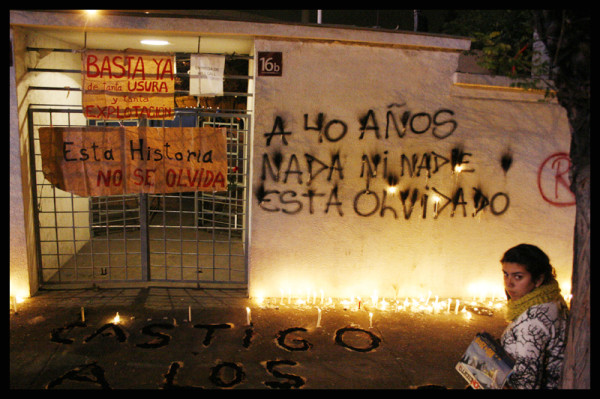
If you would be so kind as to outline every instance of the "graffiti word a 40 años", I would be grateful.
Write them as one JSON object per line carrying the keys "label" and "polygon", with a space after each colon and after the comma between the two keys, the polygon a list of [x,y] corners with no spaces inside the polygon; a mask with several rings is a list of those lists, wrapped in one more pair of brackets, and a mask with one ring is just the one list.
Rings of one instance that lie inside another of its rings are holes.
{"label": "graffiti word a 40 a\u00f1os", "polygon": [[[337,330],[334,334],[334,343],[350,351],[362,353],[370,352],[379,347],[382,339],[370,331],[354,326],[347,326]],[[287,372],[288,368],[298,365],[296,361],[278,358],[261,362],[270,377],[261,383],[271,388],[300,388],[307,382],[305,377]],[[111,388],[104,371],[97,360],[82,365],[78,365],[48,383],[45,388],[59,388],[67,380],[89,383],[107,389]],[[246,378],[243,364],[218,360],[211,369],[207,379],[216,387],[231,388],[243,382]],[[152,322],[142,327],[141,332],[144,336],[134,346],[143,350],[152,350],[168,346],[172,337],[166,332],[180,327],[169,322]],[[277,332],[274,341],[277,346],[287,352],[312,351],[313,345],[310,341],[310,332],[302,327],[293,327]],[[96,337],[111,337],[121,344],[127,344],[131,339],[126,329],[116,323],[106,323],[82,339],[85,344],[99,339]],[[223,334],[235,327],[232,323],[222,323],[220,324],[194,324],[193,328],[203,333],[202,346],[219,345],[213,342],[216,335]],[[50,341],[68,345],[74,344],[75,340],[67,337],[74,328],[88,328],[86,322],[78,321],[52,330]],[[185,365],[182,361],[173,361],[165,370],[162,388],[204,388],[200,386],[181,386],[175,382],[178,371]],[[243,334],[239,334],[239,345],[247,349],[252,346],[255,328],[252,324],[243,328]],[[200,353],[192,351],[190,353],[195,355]]]}
{"label": "graffiti word a 40 a\u00f1os", "polygon": [[[418,135],[429,134],[439,139],[445,139],[454,133],[458,126],[457,122],[454,118],[454,111],[447,109],[440,109],[432,113],[426,112],[413,112],[409,110],[399,113],[394,113],[391,109],[386,112],[385,123],[373,110],[369,110],[366,114],[358,118],[359,125],[358,129],[359,133],[357,139],[362,140],[371,133],[377,139],[386,139],[396,136],[402,138],[409,132]],[[309,121],[309,114],[303,114],[304,121],[303,130],[307,132],[314,132],[318,142],[337,142],[345,138],[350,130],[347,122],[339,119],[326,120],[324,113],[318,113],[313,122]],[[285,130],[285,121],[280,116],[276,116],[271,132],[263,133],[266,140],[266,145],[270,147],[272,140],[279,135],[284,145],[288,145],[287,138],[293,132]],[[403,105],[393,104],[388,107],[390,108]]]}

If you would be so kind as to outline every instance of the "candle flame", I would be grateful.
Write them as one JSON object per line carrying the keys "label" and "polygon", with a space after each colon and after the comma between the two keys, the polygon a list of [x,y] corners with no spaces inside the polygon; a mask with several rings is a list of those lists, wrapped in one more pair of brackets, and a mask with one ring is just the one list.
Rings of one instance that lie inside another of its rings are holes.
{"label": "candle flame", "polygon": [[114,324],[118,324],[121,320],[119,313],[117,312],[115,317],[113,318],[112,323]]}

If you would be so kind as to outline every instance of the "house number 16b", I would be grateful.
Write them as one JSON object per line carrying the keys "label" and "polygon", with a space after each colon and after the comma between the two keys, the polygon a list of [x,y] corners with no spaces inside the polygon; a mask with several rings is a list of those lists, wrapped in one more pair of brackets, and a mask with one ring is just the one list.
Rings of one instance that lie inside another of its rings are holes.
{"label": "house number 16b", "polygon": [[282,76],[282,52],[258,52],[258,76]]}

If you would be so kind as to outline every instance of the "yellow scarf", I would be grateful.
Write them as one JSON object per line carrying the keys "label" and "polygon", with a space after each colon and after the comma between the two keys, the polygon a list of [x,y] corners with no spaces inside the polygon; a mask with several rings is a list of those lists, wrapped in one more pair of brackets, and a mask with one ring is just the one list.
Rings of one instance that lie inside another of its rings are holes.
{"label": "yellow scarf", "polygon": [[562,301],[564,304],[564,300],[560,292],[560,288],[556,280],[551,280],[550,282],[534,289],[529,293],[517,300],[508,300],[506,308],[506,317],[507,321],[511,322],[532,306],[555,301]]}

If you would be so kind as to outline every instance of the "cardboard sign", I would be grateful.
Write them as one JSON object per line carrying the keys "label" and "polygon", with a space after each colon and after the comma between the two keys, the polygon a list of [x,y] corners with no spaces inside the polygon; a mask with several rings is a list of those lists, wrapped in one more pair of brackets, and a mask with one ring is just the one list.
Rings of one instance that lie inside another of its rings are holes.
{"label": "cardboard sign", "polygon": [[198,191],[227,191],[226,128],[198,127],[165,128],[145,127],[72,127],[68,128],[45,127],[39,129],[43,173],[46,179],[57,188],[83,197],[131,194],[136,193],[164,193]]}
{"label": "cardboard sign", "polygon": [[175,115],[174,110],[174,88],[175,64],[173,55],[162,53],[150,53],[135,51],[100,51],[91,50],[83,52],[82,57],[82,103],[84,114],[88,119],[119,120],[126,119],[136,119],[143,117],[150,119],[173,119]]}
{"label": "cardboard sign", "polygon": [[223,96],[223,82],[225,62],[225,56],[219,55],[212,55],[190,54],[190,78],[189,82],[190,88],[190,95],[208,97]]}

